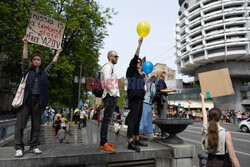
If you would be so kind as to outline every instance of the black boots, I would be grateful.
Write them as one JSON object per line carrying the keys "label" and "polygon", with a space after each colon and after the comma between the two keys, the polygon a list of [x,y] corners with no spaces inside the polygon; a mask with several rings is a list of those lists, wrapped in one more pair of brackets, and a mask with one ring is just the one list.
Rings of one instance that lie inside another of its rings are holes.
{"label": "black boots", "polygon": [[139,141],[135,140],[135,145],[139,146],[143,146],[147,147],[148,145],[149,144],[142,142],[144,141],[138,140]]}
{"label": "black boots", "polygon": [[135,145],[134,141],[130,143],[128,143],[128,149],[133,150],[137,152],[140,152],[140,148],[136,145]]}
{"label": "black boots", "polygon": [[146,146],[144,147],[148,146],[148,144],[143,142],[140,140],[137,141],[137,140],[132,141],[134,142],[128,143],[128,149],[133,150],[137,151],[135,152],[140,152],[140,147],[138,146]]}

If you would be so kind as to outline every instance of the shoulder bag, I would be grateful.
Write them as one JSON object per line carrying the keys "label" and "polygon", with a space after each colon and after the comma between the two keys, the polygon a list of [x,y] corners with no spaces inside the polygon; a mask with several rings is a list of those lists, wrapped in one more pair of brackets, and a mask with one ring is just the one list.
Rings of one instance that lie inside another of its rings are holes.
{"label": "shoulder bag", "polygon": [[23,106],[24,91],[25,87],[28,74],[26,74],[26,76],[22,78],[22,79],[17,91],[12,103],[12,106],[15,108],[17,108],[21,106],[22,104]]}

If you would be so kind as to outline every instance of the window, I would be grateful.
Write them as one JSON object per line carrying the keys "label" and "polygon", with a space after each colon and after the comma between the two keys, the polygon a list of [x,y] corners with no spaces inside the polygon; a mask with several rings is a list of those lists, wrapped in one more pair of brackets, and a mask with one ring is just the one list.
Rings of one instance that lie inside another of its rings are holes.
{"label": "window", "polygon": [[210,20],[205,21],[205,24],[209,24],[209,23],[223,20],[223,18],[221,17],[217,17],[219,18],[208,19]]}
{"label": "window", "polygon": [[220,31],[224,29],[223,26],[219,26],[221,27],[217,27],[216,29],[211,29],[206,31],[207,34],[214,32],[216,32]]}
{"label": "window", "polygon": [[214,12],[215,12],[223,10],[222,9],[221,5],[220,7],[210,10],[209,10],[203,13],[206,15]]}
{"label": "window", "polygon": [[243,28],[245,26],[242,24],[237,24],[233,25],[227,25],[226,28],[227,29],[239,28]]}
{"label": "window", "polygon": [[189,57],[188,57],[184,59],[184,62],[188,62],[189,61]]}
{"label": "window", "polygon": [[198,34],[190,36],[191,39],[193,39],[199,36],[202,36],[202,33],[198,33]]}
{"label": "window", "polygon": [[204,56],[204,52],[203,51],[198,53],[197,53],[193,55],[194,60],[195,59],[199,57]]}
{"label": "window", "polygon": [[232,5],[224,6],[224,9],[228,9],[241,7],[243,5],[241,4],[230,4]]}
{"label": "window", "polygon": [[204,5],[208,5],[212,3],[219,1],[217,0],[209,0],[205,2],[204,1]]}
{"label": "window", "polygon": [[208,54],[212,54],[220,52],[224,52],[225,50],[225,48],[223,47],[220,48],[208,50]]}
{"label": "window", "polygon": [[224,40],[224,37],[220,37],[218,38],[214,38],[206,41],[206,43],[211,43],[220,41]]}
{"label": "window", "polygon": [[201,27],[201,23],[200,23],[196,25],[189,28],[192,30],[198,27]]}
{"label": "window", "polygon": [[229,46],[228,48],[227,46],[227,51],[231,51],[240,50],[245,50],[245,46]]}
{"label": "window", "polygon": [[233,15],[225,15],[225,19],[236,18],[240,18],[244,15],[242,14],[235,14]]}

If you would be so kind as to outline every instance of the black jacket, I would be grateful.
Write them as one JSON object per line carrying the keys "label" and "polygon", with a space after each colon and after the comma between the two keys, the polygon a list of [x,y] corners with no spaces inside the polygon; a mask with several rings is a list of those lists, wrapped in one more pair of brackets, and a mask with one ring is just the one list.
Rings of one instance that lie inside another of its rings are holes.
{"label": "black jacket", "polygon": [[131,59],[128,69],[127,67],[126,77],[128,82],[128,86],[127,90],[128,100],[131,100],[133,97],[138,96],[144,99],[145,91],[144,87],[145,83],[145,76],[144,74],[140,74],[137,68],[137,64],[139,57],[135,55],[132,60]]}

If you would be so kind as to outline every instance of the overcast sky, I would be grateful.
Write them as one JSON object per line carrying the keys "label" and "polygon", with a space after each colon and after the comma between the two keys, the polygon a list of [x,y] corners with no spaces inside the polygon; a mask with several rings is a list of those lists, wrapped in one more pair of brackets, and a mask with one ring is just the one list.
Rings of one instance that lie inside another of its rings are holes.
{"label": "overcast sky", "polygon": [[109,36],[106,37],[104,41],[105,42],[104,49],[100,50],[101,55],[99,60],[99,64],[102,65],[107,62],[107,54],[109,50],[114,50],[118,52],[119,58],[117,65],[115,67],[119,78],[125,76],[127,67],[128,67],[130,61],[134,55],[138,45],[138,41],[139,37],[136,31],[137,24],[141,21],[146,21],[150,24],[151,28],[149,35],[144,38],[140,53],[140,58],[146,56],[147,60],[152,62],[153,64],[158,63],[163,63],[174,70],[176,70],[177,76],[177,80],[181,78],[185,81],[191,81],[192,79],[177,73],[177,67],[175,63],[174,49],[174,28],[178,14],[179,7],[178,0],[96,0],[100,6],[105,8],[108,7],[113,8],[119,13],[110,21],[114,24],[108,27],[108,32]]}

